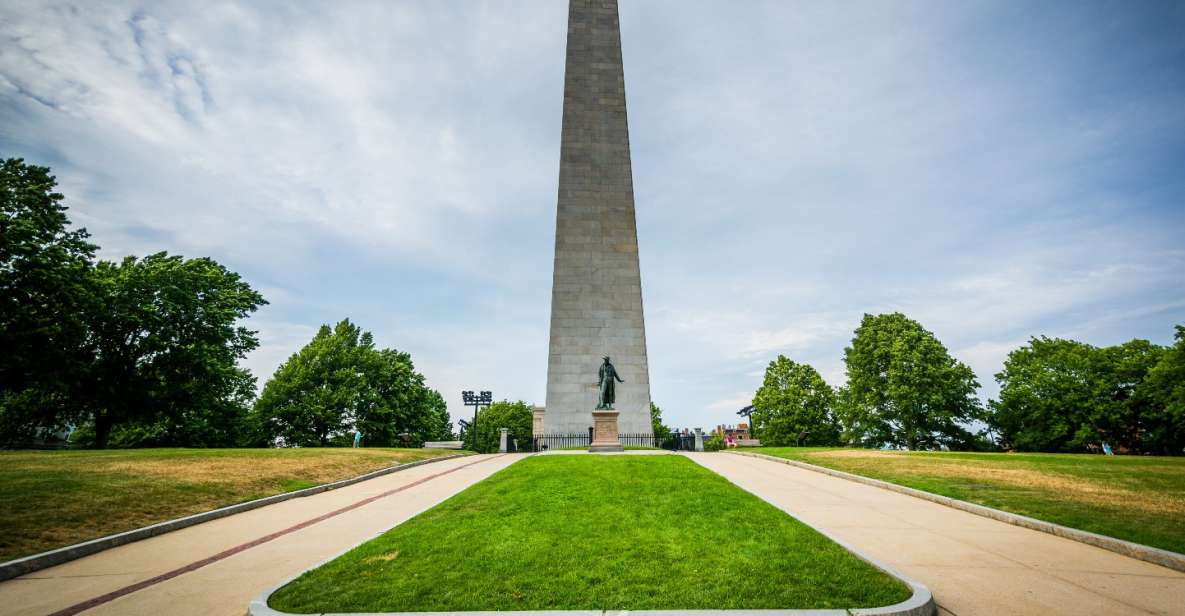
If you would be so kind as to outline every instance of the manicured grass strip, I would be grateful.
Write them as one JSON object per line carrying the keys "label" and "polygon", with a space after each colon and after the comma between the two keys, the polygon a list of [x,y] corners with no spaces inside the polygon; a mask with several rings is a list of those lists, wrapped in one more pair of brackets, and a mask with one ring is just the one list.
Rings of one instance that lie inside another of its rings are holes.
{"label": "manicured grass strip", "polygon": [[0,452],[0,562],[75,543],[245,501],[345,479],[394,465],[457,452],[425,449],[303,449],[153,449],[133,450]]}
{"label": "manicured grass strip", "polygon": [[1021,454],[930,452],[889,452],[872,450],[787,447],[753,449],[760,453],[798,460],[1036,518],[1061,525],[1185,554],[1185,457],[1109,456],[1081,454]]}
{"label": "manicured grass strip", "polygon": [[905,585],[864,562],[800,522],[680,456],[555,456],[528,457],[438,506],[285,586],[270,601],[273,608],[299,613],[344,612],[585,609],[689,609],[834,608],[887,605],[904,600],[911,593]]}

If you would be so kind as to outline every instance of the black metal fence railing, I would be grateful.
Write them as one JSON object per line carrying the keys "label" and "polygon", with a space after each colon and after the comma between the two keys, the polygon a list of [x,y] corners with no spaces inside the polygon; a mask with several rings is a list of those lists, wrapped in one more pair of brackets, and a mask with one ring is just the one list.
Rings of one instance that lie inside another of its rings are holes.
{"label": "black metal fence railing", "polygon": [[623,446],[630,447],[657,447],[656,440],[653,434],[620,434],[619,439]]}
{"label": "black metal fence railing", "polygon": [[[518,440],[519,451],[532,451],[536,452],[567,449],[585,449],[590,446],[592,439],[591,431],[586,433],[556,434],[538,434],[533,436],[528,443],[524,443],[522,439]],[[619,439],[624,447],[659,447],[665,445],[651,434],[620,434]]]}
{"label": "black metal fence railing", "polygon": [[538,452],[543,451],[569,449],[587,449],[591,442],[591,434],[587,432],[582,433],[562,434],[538,434],[533,436],[530,451]]}
{"label": "black metal fence railing", "polygon": [[676,434],[671,435],[661,442],[660,446],[664,449],[675,451],[694,451],[695,436],[692,434]]}

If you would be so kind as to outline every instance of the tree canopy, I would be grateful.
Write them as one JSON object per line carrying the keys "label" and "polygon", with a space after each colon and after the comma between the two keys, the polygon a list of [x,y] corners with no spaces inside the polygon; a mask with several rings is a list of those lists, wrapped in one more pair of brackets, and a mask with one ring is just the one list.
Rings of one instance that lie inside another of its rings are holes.
{"label": "tree canopy", "polygon": [[0,165],[0,341],[6,352],[0,359],[0,440],[10,443],[26,442],[38,429],[80,425],[90,442],[105,447],[114,429],[128,429],[132,444],[145,441],[155,444],[233,444],[243,428],[246,401],[253,397],[254,379],[236,363],[259,344],[253,333],[237,323],[266,302],[237,275],[208,258],[190,259],[159,253],[140,259],[131,256],[119,262],[93,261],[95,246],[88,242],[86,230],[70,230],[62,195],[54,191],[55,181],[47,169],[9,158]]}
{"label": "tree canopy", "polygon": [[445,402],[440,394],[426,386],[422,375],[416,372],[409,355],[392,349],[377,349],[372,335],[346,319],[332,327],[324,324],[310,342],[281,365],[265,386],[255,406],[255,415],[263,433],[270,441],[280,437],[286,445],[324,446],[354,430],[360,430],[367,445],[395,445],[445,439],[452,433]]}
{"label": "tree canopy", "polygon": [[[852,445],[966,449],[999,448],[1047,452],[1101,451],[1104,442],[1120,453],[1149,453],[1173,455],[1185,454],[1185,326],[1177,326],[1174,346],[1164,347],[1139,339],[1104,348],[1073,340],[1037,337],[1009,354],[1002,371],[995,376],[1002,389],[985,410],[976,396],[978,384],[970,368],[954,359],[932,333],[902,314],[864,315],[845,354],[848,381],[833,391],[812,367],[778,356],[767,368],[762,386],[755,392],[752,419],[757,436],[770,445],[847,443]],[[986,424],[986,430],[974,434],[971,429]]]}
{"label": "tree canopy", "polygon": [[1077,341],[1044,337],[1034,338],[1026,345],[1011,352],[996,379],[1001,387],[999,399],[990,402],[987,422],[998,434],[1002,446],[1025,451],[1081,451],[1106,443],[1125,451],[1157,453],[1180,453],[1185,443],[1185,427],[1179,402],[1174,406],[1172,391],[1181,389],[1185,370],[1179,367],[1185,354],[1181,331],[1178,327],[1176,346],[1167,349],[1139,339],[1108,347],[1097,347]]}
{"label": "tree canopy", "polygon": [[1141,436],[1146,449],[1153,452],[1177,455],[1185,454],[1185,326],[1177,325],[1175,335],[1175,344],[1165,350],[1160,359],[1150,370],[1136,392],[1143,399],[1151,402]]}
{"label": "tree canopy", "polygon": [[131,421],[150,422],[168,418],[173,424],[184,424],[186,419],[218,410],[236,412],[254,389],[254,378],[237,366],[237,362],[259,345],[255,333],[237,323],[266,302],[239,276],[208,258],[189,259],[160,253],[140,259],[128,257],[119,263],[99,262],[94,273],[97,305],[84,317],[89,326],[86,349],[91,360],[77,385],[74,398],[82,415],[93,419],[96,446],[105,447],[113,426]]}
{"label": "tree canopy", "polygon": [[963,447],[976,438],[965,426],[982,415],[981,405],[976,395],[978,384],[973,371],[966,365],[952,358],[943,344],[919,323],[899,313],[878,315],[865,314],[844,357],[848,378],[843,404],[844,430],[858,442],[873,445],[885,443],[915,449],[926,449],[942,446]]}
{"label": "tree canopy", "polygon": [[94,303],[91,274],[95,247],[85,229],[70,230],[63,195],[55,191],[56,181],[48,168],[26,164],[22,159],[7,159],[0,163],[0,349],[0,418],[4,423],[2,440],[27,438],[36,426],[54,424],[69,399],[69,389],[87,360],[81,350],[88,334],[83,318]]}
{"label": "tree canopy", "polygon": [[753,399],[752,424],[763,444],[779,446],[790,445],[829,445],[838,442],[838,431],[833,413],[835,395],[832,389],[812,366],[802,363],[797,363],[780,354],[766,369],[762,386],[757,391]]}

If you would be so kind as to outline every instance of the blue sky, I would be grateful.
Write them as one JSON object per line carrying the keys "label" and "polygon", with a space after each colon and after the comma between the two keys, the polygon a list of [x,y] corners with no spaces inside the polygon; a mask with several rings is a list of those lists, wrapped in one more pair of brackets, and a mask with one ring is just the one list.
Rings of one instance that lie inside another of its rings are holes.
{"label": "blue sky", "polygon": [[[1006,353],[1035,335],[1070,337],[1105,346],[1137,337],[1167,344],[1185,313],[1185,2],[715,2],[684,0],[622,0],[623,43],[653,397],[676,427],[730,423],[758,385],[765,365],[778,353],[813,364],[834,386],[844,382],[842,352],[862,314],[899,310],[920,321],[978,374],[987,398]],[[106,259],[161,251],[214,258],[242,274],[272,302],[249,321],[263,343],[246,363],[262,381],[324,323],[350,317],[386,345],[407,351],[460,418],[460,389],[492,389],[497,396],[543,404],[561,111],[566,3],[558,1],[251,2],[0,2],[0,153],[54,167],[75,223],[89,228]]]}

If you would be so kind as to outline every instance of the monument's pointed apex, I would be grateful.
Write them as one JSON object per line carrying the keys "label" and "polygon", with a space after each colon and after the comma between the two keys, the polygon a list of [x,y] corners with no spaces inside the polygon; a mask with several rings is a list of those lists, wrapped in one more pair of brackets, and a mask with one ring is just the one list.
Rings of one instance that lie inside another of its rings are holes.
{"label": "monument's pointed apex", "polygon": [[623,382],[617,385],[615,409],[620,412],[620,431],[632,434],[651,434],[649,379],[644,326],[617,0],[571,0],[569,10],[557,217],[546,410],[543,422],[547,434],[584,433],[592,424],[591,413],[598,403],[598,370],[604,356],[610,356]]}

